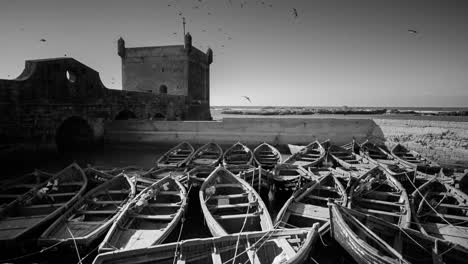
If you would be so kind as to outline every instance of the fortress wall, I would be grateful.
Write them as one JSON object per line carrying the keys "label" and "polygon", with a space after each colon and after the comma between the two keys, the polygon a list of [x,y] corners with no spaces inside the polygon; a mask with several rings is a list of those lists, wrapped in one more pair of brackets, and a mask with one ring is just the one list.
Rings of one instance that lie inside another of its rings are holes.
{"label": "fortress wall", "polygon": [[127,143],[138,142],[161,144],[176,144],[185,140],[195,144],[203,144],[210,141],[223,145],[229,145],[237,141],[241,141],[252,146],[266,141],[281,147],[287,144],[306,144],[315,140],[323,141],[330,138],[334,144],[346,144],[354,138],[360,142],[368,138],[373,141],[386,143],[389,147],[397,143],[401,143],[419,152],[428,157],[445,164],[468,166],[468,122],[456,122],[421,120],[364,119],[351,119],[315,118],[311,119],[291,118],[226,118],[221,121],[165,121],[138,120],[115,121],[106,125],[105,139],[110,142],[123,142]]}

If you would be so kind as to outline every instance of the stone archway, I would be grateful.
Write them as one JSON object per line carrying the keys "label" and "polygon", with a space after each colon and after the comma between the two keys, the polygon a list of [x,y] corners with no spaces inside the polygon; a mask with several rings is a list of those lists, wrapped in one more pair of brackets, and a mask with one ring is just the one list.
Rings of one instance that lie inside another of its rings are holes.
{"label": "stone archway", "polygon": [[121,111],[116,115],[115,120],[122,120],[135,119],[137,118],[134,112],[131,111],[127,109]]}
{"label": "stone archway", "polygon": [[91,146],[94,140],[94,133],[92,128],[88,122],[84,119],[80,117],[76,116],[72,116],[63,121],[60,125],[56,131],[55,138],[56,143],[58,150],[62,152],[64,151],[85,149]]}

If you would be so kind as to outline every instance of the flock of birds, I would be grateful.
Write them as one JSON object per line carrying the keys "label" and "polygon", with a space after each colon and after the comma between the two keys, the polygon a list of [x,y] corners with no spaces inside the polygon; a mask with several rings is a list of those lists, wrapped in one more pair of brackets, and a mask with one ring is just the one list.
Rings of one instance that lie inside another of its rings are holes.
{"label": "flock of birds", "polygon": [[[258,0],[252,1],[242,0],[234,2],[233,0],[227,0],[228,7],[231,7],[237,4],[242,8],[247,8],[249,5],[254,4],[266,8],[273,8],[273,4],[266,1],[262,1]],[[170,0],[166,7],[175,8],[178,16],[183,18],[185,24],[185,17],[183,11],[177,7],[177,2],[174,0]],[[201,9],[203,5],[207,0],[194,0],[196,3],[192,7],[193,10]],[[292,7],[289,12],[290,12],[293,19],[298,19],[300,15],[298,9],[294,7]],[[420,34],[419,30],[410,28],[406,31],[411,34],[416,35]],[[224,31],[225,39],[230,41],[234,38]],[[240,96],[246,99],[249,103],[253,103],[252,102],[251,98],[247,96]],[[48,40],[46,38],[41,38],[39,41],[45,44]],[[221,27],[218,27],[217,30],[218,32],[222,32],[225,30]],[[207,11],[205,15],[211,16],[213,11]],[[221,44],[219,48],[225,48],[227,44]],[[201,29],[201,32],[206,33],[209,31],[206,29]],[[176,32],[173,32],[172,35],[176,36],[180,33]],[[115,79],[113,76],[112,80],[112,84],[115,84]],[[67,54],[64,54],[64,57],[67,57]],[[24,28],[20,29],[24,31]]]}

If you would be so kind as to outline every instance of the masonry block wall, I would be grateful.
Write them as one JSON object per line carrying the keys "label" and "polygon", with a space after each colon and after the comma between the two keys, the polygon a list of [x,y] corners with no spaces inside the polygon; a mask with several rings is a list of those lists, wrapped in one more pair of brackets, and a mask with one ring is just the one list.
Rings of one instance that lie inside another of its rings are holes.
{"label": "masonry block wall", "polygon": [[162,95],[161,94],[186,96],[187,111],[188,115],[185,118],[193,120],[211,120],[209,97],[210,88],[209,75],[210,65],[213,60],[213,51],[210,49],[205,53],[192,46],[192,42],[190,34],[186,34],[184,45],[161,46],[149,47],[137,47],[127,48],[123,39],[121,37],[118,42],[118,53],[122,60],[122,78],[123,90],[145,92]]}
{"label": "masonry block wall", "polygon": [[38,139],[49,140],[53,139],[57,128],[67,119],[71,117],[79,117],[85,120],[93,128],[96,137],[102,136],[104,123],[114,119],[121,111],[129,111],[138,119],[152,119],[156,117],[164,117],[168,120],[183,120],[187,115],[186,96],[174,95],[161,95],[132,91],[124,91],[107,89],[102,83],[97,72],[72,58],[58,58],[56,59],[36,60],[26,61],[25,69],[18,78],[11,80],[0,80],[0,137],[2,142],[24,141]]}

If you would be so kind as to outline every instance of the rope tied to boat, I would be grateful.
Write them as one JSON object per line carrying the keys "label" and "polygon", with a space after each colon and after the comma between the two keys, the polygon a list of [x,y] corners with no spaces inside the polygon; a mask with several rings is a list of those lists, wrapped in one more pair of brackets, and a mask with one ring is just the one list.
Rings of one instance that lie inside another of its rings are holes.
{"label": "rope tied to boat", "polygon": [[[242,233],[248,218],[249,211],[251,206],[250,201],[249,201],[245,217],[244,218],[243,224],[240,231],[239,231],[236,243],[235,253],[234,254],[234,258],[232,260],[232,264],[235,264],[235,261],[239,245],[241,233]],[[255,177],[252,177],[251,184],[251,186],[253,186]]]}
{"label": "rope tied to boat", "polygon": [[67,223],[66,225],[67,231],[68,231],[71,236],[71,237],[73,241],[74,245],[77,255],[79,262],[78,260],[78,264],[82,264],[82,259],[80,255],[78,247],[74,236],[70,229],[69,228]]}
{"label": "rope tied to boat", "polygon": [[64,243],[67,241],[65,240],[60,240],[60,241],[48,247],[42,249],[38,251],[34,252],[21,256],[13,258],[8,259],[0,260],[0,263],[6,263],[10,262],[24,259],[38,254],[41,254],[48,251],[48,250],[52,249],[60,244]]}
{"label": "rope tied to boat", "polygon": [[414,184],[410,179],[410,178],[405,171],[404,175],[407,177],[413,188],[415,188],[415,189],[421,197],[423,201],[427,204],[430,209],[435,212],[438,217],[445,222],[450,226],[456,228],[458,227],[454,226],[439,213],[436,209],[431,206],[430,202],[428,202],[424,196]]}
{"label": "rope tied to boat", "polygon": [[[179,244],[184,226],[186,218],[186,210],[182,208],[182,217],[180,221],[181,221],[181,225],[178,236],[175,252],[174,253],[173,264],[176,263],[176,259],[177,259],[180,252],[179,249]],[[193,185],[190,185],[190,186],[187,192],[187,197],[188,197]]]}

